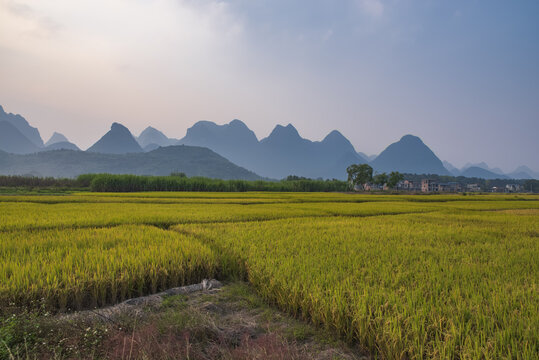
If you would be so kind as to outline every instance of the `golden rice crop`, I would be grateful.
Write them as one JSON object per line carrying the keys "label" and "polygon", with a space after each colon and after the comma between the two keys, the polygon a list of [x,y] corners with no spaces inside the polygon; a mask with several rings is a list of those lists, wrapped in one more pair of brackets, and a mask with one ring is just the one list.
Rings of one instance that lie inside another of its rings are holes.
{"label": "golden rice crop", "polygon": [[222,254],[223,271],[229,276],[244,276],[268,299],[287,311],[337,331],[351,341],[355,340],[385,358],[537,358],[539,339],[539,298],[538,294],[539,264],[539,209],[509,211],[470,212],[455,214],[441,212],[364,218],[309,218],[280,220],[257,223],[176,226],[177,230],[206,240]]}
{"label": "golden rice crop", "polygon": [[357,342],[379,356],[386,358],[515,358],[530,359],[539,357],[539,261],[539,195],[380,195],[313,193],[184,193],[85,193],[61,196],[0,196],[0,313],[11,309],[8,305],[31,306],[41,303],[57,310],[98,306],[215,276],[224,279],[247,278],[264,297],[286,311],[337,331],[343,338]]}
{"label": "golden rice crop", "polygon": [[139,296],[172,287],[198,282],[204,278],[212,277],[216,272],[217,260],[211,249],[196,240],[180,234],[147,226],[132,225],[109,228],[68,229],[64,230],[22,231],[1,233],[0,252],[0,303],[4,307],[9,304],[26,305],[44,302],[47,307],[59,309],[91,307],[114,303],[135,296]]}
{"label": "golden rice crop", "polygon": [[144,224],[165,227],[173,224],[248,221],[257,221],[295,217],[314,216],[333,216],[341,214],[357,216],[371,216],[375,215],[427,211],[432,208],[432,204],[412,203],[367,202],[361,203],[298,203],[241,205],[237,204],[159,204],[143,203],[139,204],[127,203],[57,203],[53,204],[24,202],[0,202],[0,231],[78,227],[89,227],[112,226],[124,224]]}

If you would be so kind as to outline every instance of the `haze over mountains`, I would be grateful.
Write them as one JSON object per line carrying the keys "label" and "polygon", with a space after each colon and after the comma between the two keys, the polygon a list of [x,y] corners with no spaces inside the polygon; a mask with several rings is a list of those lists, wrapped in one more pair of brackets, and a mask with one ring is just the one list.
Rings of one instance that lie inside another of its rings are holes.
{"label": "haze over mountains", "polygon": [[29,175],[45,177],[75,177],[80,174],[91,173],[130,174],[141,175],[168,175],[173,172],[182,172],[189,176],[200,176],[225,179],[234,179],[257,180],[261,178],[254,173],[238,166],[212,151],[206,148],[186,146],[170,146],[145,153],[107,154],[93,152],[64,150],[46,151],[24,155],[10,154],[0,151],[0,174],[10,174]]}
{"label": "haze over mountains", "polygon": [[170,139],[167,137],[160,131],[150,126],[149,126],[137,137],[137,141],[142,148],[146,151],[153,150],[161,146],[169,146],[177,144],[178,140],[176,139]]}
{"label": "haze over mountains", "polygon": [[56,132],[54,132],[50,139],[45,143],[45,146],[48,146],[56,143],[69,142],[69,141],[63,134]]}
{"label": "haze over mountains", "polygon": [[346,167],[353,163],[368,162],[355,151],[351,143],[337,131],[331,132],[322,142],[315,142],[302,138],[292,124],[285,126],[277,125],[268,137],[259,141],[254,133],[241,120],[233,120],[228,124],[220,125],[207,121],[200,121],[187,130],[186,136],[179,141],[180,144],[202,146],[207,147],[221,154],[235,163],[244,167],[251,169],[260,175],[273,178],[283,178],[291,174],[314,178],[343,178],[346,174]]}
{"label": "haze over mountains", "polygon": [[0,174],[30,174],[42,176],[63,176],[72,177],[82,173],[95,172],[127,173],[153,175],[166,175],[172,172],[184,172],[191,176],[197,175],[230,179],[257,179],[263,177],[278,179],[291,175],[313,178],[346,179],[346,167],[355,163],[369,163],[376,172],[398,171],[404,173],[450,175],[491,179],[524,178],[539,178],[539,174],[523,165],[510,174],[503,174],[500,169],[491,169],[485,163],[469,164],[460,170],[446,161],[442,162],[418,136],[406,135],[389,146],[377,156],[368,156],[357,151],[347,138],[337,130],[332,131],[321,141],[313,141],[303,138],[292,124],[276,126],[268,137],[261,139],[241,121],[236,119],[227,124],[218,125],[210,121],[199,121],[187,130],[186,135],[180,140],[170,138],[150,125],[136,138],[128,128],[115,122],[106,134],[84,152],[58,131],[44,144],[38,130],[30,125],[21,115],[6,113],[0,105],[0,152]]}

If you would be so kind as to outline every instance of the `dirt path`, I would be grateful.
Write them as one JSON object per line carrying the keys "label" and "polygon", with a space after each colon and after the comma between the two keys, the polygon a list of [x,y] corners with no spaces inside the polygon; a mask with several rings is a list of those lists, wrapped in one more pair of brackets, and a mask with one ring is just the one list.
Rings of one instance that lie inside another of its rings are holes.
{"label": "dirt path", "polygon": [[247,284],[239,282],[223,285],[215,281],[198,287],[194,286],[187,291],[177,289],[161,294],[129,301],[106,309],[87,311],[61,316],[53,316],[41,321],[39,326],[42,336],[48,334],[45,339],[38,339],[26,354],[13,354],[22,359],[29,354],[34,358],[165,359],[295,359],[342,360],[369,359],[359,348],[346,345],[328,332],[316,328],[302,321],[294,319],[264,303]]}

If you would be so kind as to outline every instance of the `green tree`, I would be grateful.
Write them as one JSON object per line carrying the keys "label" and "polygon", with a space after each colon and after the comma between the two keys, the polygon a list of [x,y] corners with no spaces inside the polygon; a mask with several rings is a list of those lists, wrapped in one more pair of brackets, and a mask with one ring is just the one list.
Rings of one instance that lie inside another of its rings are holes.
{"label": "green tree", "polygon": [[524,189],[534,193],[539,192],[539,180],[531,179],[530,180],[526,180],[524,184]]}
{"label": "green tree", "polygon": [[361,185],[364,189],[364,185],[372,180],[373,168],[367,164],[352,164],[347,169],[348,177],[348,181],[352,186],[357,185]]}
{"label": "green tree", "polygon": [[404,175],[396,171],[394,171],[390,173],[389,178],[387,182],[387,186],[390,188],[394,188],[398,183],[404,179]]}
{"label": "green tree", "polygon": [[382,186],[388,182],[388,175],[385,173],[379,173],[381,174],[376,174],[373,178],[373,183]]}

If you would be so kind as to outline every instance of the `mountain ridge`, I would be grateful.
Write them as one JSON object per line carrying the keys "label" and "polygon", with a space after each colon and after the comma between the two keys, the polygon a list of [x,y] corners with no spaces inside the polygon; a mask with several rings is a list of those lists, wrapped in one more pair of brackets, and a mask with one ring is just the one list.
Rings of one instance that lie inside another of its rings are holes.
{"label": "mountain ridge", "polygon": [[270,134],[265,138],[258,140],[257,135],[241,121],[236,119],[227,124],[219,125],[209,121],[199,121],[187,130],[185,137],[181,139],[179,143],[190,145],[205,146],[221,154],[235,163],[250,169],[263,176],[274,178],[283,178],[289,175],[295,175],[316,178],[320,177],[345,179],[347,165],[339,162],[347,153],[351,153],[348,158],[356,162],[367,162],[364,158],[357,154],[352,144],[339,131],[332,131],[321,141],[313,141],[303,138],[292,124],[282,125],[276,125]]}
{"label": "mountain ridge", "polygon": [[47,151],[25,155],[9,154],[5,152],[0,152],[0,175],[23,175],[63,177],[74,177],[81,174],[90,173],[130,174],[141,175],[168,175],[173,172],[182,172],[189,176],[202,176],[214,178],[231,179],[260,180],[260,176],[246,169],[239,167],[216,153],[206,148],[180,145],[176,146],[162,147],[146,153],[107,154],[92,152],[65,150],[59,150]]}
{"label": "mountain ridge", "polygon": [[462,176],[469,177],[473,177],[487,179],[509,179],[509,177],[505,175],[498,174],[480,167],[476,166],[471,166],[462,171],[460,175]]}
{"label": "mountain ridge", "polygon": [[[119,154],[149,152],[165,147],[178,144],[206,147],[216,152],[232,162],[269,178],[283,178],[289,175],[295,175],[316,178],[346,178],[346,168],[353,163],[367,163],[373,166],[376,172],[397,171],[411,173],[451,174],[455,176],[481,174],[490,178],[539,178],[539,173],[526,166],[520,166],[510,173],[504,173],[500,168],[491,168],[484,162],[473,164],[469,163],[459,170],[447,161],[442,162],[420,138],[412,135],[405,135],[398,141],[390,145],[378,155],[367,155],[356,151],[352,143],[338,130],[330,131],[321,141],[312,141],[302,137],[293,124],[276,125],[268,136],[259,140],[255,133],[241,120],[235,119],[226,124],[220,125],[210,121],[198,121],[186,130],[186,135],[180,140],[167,137],[164,133],[151,126],[143,130],[138,137],[133,136],[128,128],[116,122],[112,124],[110,130],[85,151],[109,154]],[[54,132],[50,139],[44,144],[37,129],[31,126],[21,115],[7,114],[0,105],[0,151],[25,154],[62,149],[81,150],[59,132]],[[39,146],[27,137],[32,136]]]}

